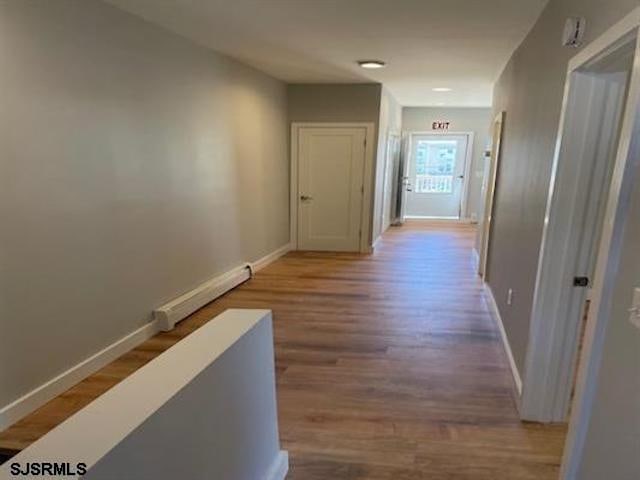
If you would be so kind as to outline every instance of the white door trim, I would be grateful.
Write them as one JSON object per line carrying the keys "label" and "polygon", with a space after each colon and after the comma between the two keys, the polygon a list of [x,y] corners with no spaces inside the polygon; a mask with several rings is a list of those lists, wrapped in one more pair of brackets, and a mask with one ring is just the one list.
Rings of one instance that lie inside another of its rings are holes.
{"label": "white door trim", "polygon": [[[567,275],[574,276],[576,272],[568,272],[569,266],[574,264],[573,256],[576,249],[556,247],[563,244],[566,231],[554,219],[571,213],[578,198],[578,192],[567,193],[563,184],[558,183],[559,163],[571,162],[571,158],[562,158],[564,145],[571,141],[564,137],[568,110],[573,106],[570,95],[575,78],[574,73],[597,59],[606,57],[630,40],[629,36],[640,21],[640,8],[588,46],[569,62],[552,170],[548,201],[545,217],[530,327],[520,414],[523,419],[544,422],[560,422],[566,420],[575,368],[575,355],[580,333],[580,319],[573,315],[565,316],[559,307],[559,291],[568,292],[573,288],[567,284]],[[593,297],[588,322],[592,323],[604,312],[594,300],[603,294],[602,278],[604,265],[600,259],[611,246],[613,225],[607,222],[614,218],[620,196],[625,194],[620,189],[623,175],[628,161],[629,141],[633,124],[633,117],[638,101],[640,66],[636,50],[636,61],[621,126],[622,132],[618,144],[603,230],[592,290]],[[565,193],[568,198],[557,204],[552,201],[555,190]],[[593,354],[585,337],[582,357],[585,361]]]}
{"label": "white door trim", "polygon": [[[402,139],[401,132],[393,130],[388,132],[386,140],[383,176],[382,183],[381,202],[382,206],[380,210],[380,233],[374,243],[378,241],[380,237],[385,231],[385,223],[384,221],[387,196],[392,194],[392,192],[387,192],[387,187],[388,179],[387,175],[391,172],[388,172],[390,156],[389,145],[390,141],[393,137],[397,138],[400,143]],[[391,211],[389,213],[390,219],[392,219]]]}
{"label": "white door trim", "polygon": [[[473,158],[474,136],[474,131],[408,131],[404,133],[408,136],[407,160],[406,165],[408,167],[412,159],[411,159],[413,144],[413,137],[422,135],[445,136],[467,136],[467,143],[465,155],[464,176],[461,194],[460,213],[459,219],[464,220],[468,219],[467,210],[471,169]],[[411,218],[409,215],[405,218]],[[407,173],[410,171],[407,169]]]}
{"label": "white door trim", "polygon": [[298,159],[299,132],[301,128],[365,128],[365,138],[366,142],[365,149],[364,174],[363,178],[364,186],[360,226],[362,233],[360,240],[360,253],[372,253],[371,233],[373,214],[373,188],[374,180],[373,176],[374,154],[374,136],[375,128],[374,123],[366,122],[358,123],[292,122],[291,127],[290,178],[290,240],[292,250],[298,250],[298,198],[299,194],[298,187]]}
{"label": "white door trim", "polygon": [[[501,155],[502,133],[504,128],[505,112],[501,110],[494,118],[491,124],[491,133],[492,137],[491,154],[489,161],[489,170],[484,174],[488,175],[482,204],[482,216],[479,220],[480,250],[478,253],[478,273],[486,283],[488,279],[487,273],[488,253],[490,244],[491,228],[496,189]],[[482,180],[484,185],[485,179]]]}
{"label": "white door trim", "polygon": [[572,409],[568,433],[561,470],[561,479],[572,480],[577,478],[589,425],[589,421],[596,391],[597,376],[603,353],[605,328],[609,320],[614,282],[620,260],[623,232],[630,207],[629,198],[640,174],[640,34],[640,6],[587,47],[569,63],[570,72],[601,55],[609,52],[628,36],[636,35],[635,52],[613,174],[607,205],[600,248],[598,254],[591,300],[583,344],[583,359],[579,364],[576,388],[576,399]]}

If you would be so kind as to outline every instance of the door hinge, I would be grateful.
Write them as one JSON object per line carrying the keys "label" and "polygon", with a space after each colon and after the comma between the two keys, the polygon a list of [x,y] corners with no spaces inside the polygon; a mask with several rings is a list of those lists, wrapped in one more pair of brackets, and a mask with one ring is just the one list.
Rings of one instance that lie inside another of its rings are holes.
{"label": "door hinge", "polygon": [[575,276],[573,280],[573,286],[576,287],[588,287],[590,283],[590,281],[589,277],[583,276]]}
{"label": "door hinge", "polygon": [[367,139],[365,138],[363,143],[366,148],[367,143]]}
{"label": "door hinge", "polygon": [[361,239],[362,235],[362,229],[360,229],[359,232],[359,236]]}
{"label": "door hinge", "polygon": [[361,194],[364,194],[364,186],[361,186]]}

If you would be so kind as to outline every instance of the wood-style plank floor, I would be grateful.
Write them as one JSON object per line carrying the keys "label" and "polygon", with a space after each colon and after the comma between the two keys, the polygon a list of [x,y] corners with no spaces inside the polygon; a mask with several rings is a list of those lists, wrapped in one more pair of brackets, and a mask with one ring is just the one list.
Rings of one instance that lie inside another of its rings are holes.
{"label": "wood-style plank floor", "polygon": [[373,255],[292,252],[257,274],[253,279],[192,315],[173,331],[157,335],[0,434],[0,450],[20,450],[220,312],[232,307],[271,308],[274,315],[280,433],[283,445],[290,453],[290,480],[436,480],[464,479],[485,480],[556,479],[565,435],[565,427],[524,424],[518,420],[508,366],[497,329],[485,305],[482,285],[472,266],[473,227],[462,225],[413,222],[387,230]]}

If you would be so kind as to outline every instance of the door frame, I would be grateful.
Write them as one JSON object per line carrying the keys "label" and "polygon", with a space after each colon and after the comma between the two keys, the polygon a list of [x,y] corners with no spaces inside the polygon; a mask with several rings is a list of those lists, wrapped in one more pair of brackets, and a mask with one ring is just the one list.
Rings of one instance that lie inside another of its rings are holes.
{"label": "door frame", "polygon": [[[479,242],[480,252],[478,252],[478,272],[484,282],[488,282],[487,270],[488,258],[491,236],[491,230],[496,189],[500,163],[502,139],[503,135],[505,115],[505,111],[500,111],[496,115],[491,124],[491,136],[492,140],[491,151],[489,162],[488,178],[486,180],[486,188],[484,197],[481,198],[482,206],[482,216],[479,220]],[[483,185],[485,180],[483,177]]]}
{"label": "door frame", "polygon": [[[568,111],[580,102],[573,102],[572,88],[579,80],[576,75],[579,70],[620,51],[621,47],[635,41],[634,62],[619,130],[619,139],[615,146],[610,188],[606,202],[606,209],[591,291],[591,305],[589,309],[580,364],[567,450],[581,450],[580,444],[586,433],[590,404],[588,384],[594,382],[602,347],[603,327],[606,323],[615,269],[619,248],[622,221],[629,207],[626,201],[631,191],[631,179],[634,167],[634,154],[638,155],[638,145],[631,143],[632,135],[640,126],[640,36],[636,35],[640,24],[640,7],[588,45],[569,61],[550,182],[531,319],[520,414],[523,419],[544,422],[565,421],[571,393],[573,375],[576,369],[575,354],[580,334],[580,318],[566,317],[558,309],[560,291],[570,294],[572,287],[565,280],[578,273],[570,270],[575,263],[571,254],[572,248],[556,248],[565,241],[566,233],[558,218],[564,218],[573,211],[573,205],[579,201],[579,189],[571,189],[572,174],[577,175],[580,158],[564,155],[564,145],[580,142],[580,138],[572,140],[571,131],[565,129]],[[554,200],[554,191],[565,192],[562,200]],[[559,164],[569,171],[562,174]]]}
{"label": "door frame", "polygon": [[570,71],[598,56],[609,53],[626,38],[635,36],[635,47],[633,64],[621,126],[610,190],[607,203],[601,242],[597,258],[591,301],[584,338],[582,361],[578,367],[575,402],[572,408],[561,471],[561,479],[572,480],[577,476],[589,427],[589,421],[596,392],[597,377],[603,354],[605,332],[610,316],[615,279],[620,259],[625,224],[630,210],[629,198],[640,175],[640,9],[638,7],[612,27],[571,60],[569,67]]}
{"label": "door frame", "polygon": [[[391,138],[396,138],[401,146],[402,138],[400,131],[392,130],[394,131],[389,131],[386,137],[385,156],[383,168],[382,190],[380,216],[380,234],[377,239],[386,231],[384,222],[386,202],[387,196],[392,195],[393,191],[389,192],[387,189],[388,175],[393,173],[388,171],[390,156],[389,146]],[[391,226],[393,216],[391,210],[389,213],[390,223]],[[393,207],[393,200],[390,206]],[[399,155],[401,154],[399,148]]]}
{"label": "door frame", "polygon": [[[467,136],[467,145],[465,155],[464,176],[461,194],[458,219],[442,219],[444,220],[464,222],[470,221],[467,215],[468,198],[470,189],[469,187],[471,172],[471,168],[473,160],[473,152],[475,132],[471,131],[409,131],[404,133],[408,136],[406,171],[409,174],[412,157],[414,136],[426,135],[433,136]],[[415,217],[405,217],[408,218],[417,218]]]}
{"label": "door frame", "polygon": [[371,233],[373,214],[373,188],[374,140],[375,124],[370,122],[292,122],[291,129],[290,174],[290,241],[292,250],[298,250],[298,207],[299,187],[298,176],[299,154],[299,138],[300,130],[304,128],[363,128],[365,132],[365,157],[364,162],[362,207],[360,218],[360,226],[361,232],[359,247],[360,253],[369,253],[373,252],[371,241]]}

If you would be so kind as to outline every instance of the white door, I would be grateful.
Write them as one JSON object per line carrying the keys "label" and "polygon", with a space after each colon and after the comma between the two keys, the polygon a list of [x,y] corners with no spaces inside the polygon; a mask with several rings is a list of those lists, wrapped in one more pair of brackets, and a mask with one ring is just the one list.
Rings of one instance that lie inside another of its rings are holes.
{"label": "white door", "polygon": [[299,250],[359,251],[360,245],[366,129],[361,127],[304,127],[299,130],[298,149],[298,246]]}
{"label": "white door", "polygon": [[412,136],[409,164],[406,203],[406,216],[411,217],[448,218],[460,218],[462,194],[464,187],[465,160],[467,155],[467,147],[468,137],[464,135],[437,135],[421,134]]}

